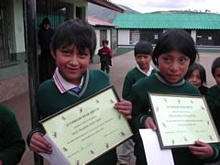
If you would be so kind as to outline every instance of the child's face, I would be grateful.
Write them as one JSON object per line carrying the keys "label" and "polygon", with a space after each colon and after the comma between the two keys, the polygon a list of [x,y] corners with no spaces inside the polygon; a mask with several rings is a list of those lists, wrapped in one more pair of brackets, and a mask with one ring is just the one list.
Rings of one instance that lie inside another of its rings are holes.
{"label": "child's face", "polygon": [[135,57],[135,59],[138,65],[143,71],[147,72],[149,70],[150,64],[152,58],[151,55],[145,54],[137,54]]}
{"label": "child's face", "polygon": [[188,81],[192,83],[193,84],[198,88],[202,85],[202,83],[199,71],[197,68],[196,70],[194,70],[188,79]]}
{"label": "child's face", "polygon": [[168,83],[173,84],[177,83],[179,81],[183,78],[187,71],[190,63],[190,58],[187,56],[181,53],[176,51],[173,51],[165,54],[161,54],[158,59],[158,68],[163,77],[165,78]]}
{"label": "child's face", "polygon": [[220,67],[216,69],[215,70],[214,77],[217,85],[220,85]]}
{"label": "child's face", "polygon": [[103,43],[103,47],[108,47],[108,44],[107,43]]}
{"label": "child's face", "polygon": [[58,68],[60,73],[66,81],[76,85],[79,85],[83,74],[87,69],[90,61],[90,52],[88,48],[87,48],[84,50],[79,50],[73,45],[71,45],[64,48],[60,48],[55,51],[51,51],[51,53],[55,59],[56,60],[56,64]]}

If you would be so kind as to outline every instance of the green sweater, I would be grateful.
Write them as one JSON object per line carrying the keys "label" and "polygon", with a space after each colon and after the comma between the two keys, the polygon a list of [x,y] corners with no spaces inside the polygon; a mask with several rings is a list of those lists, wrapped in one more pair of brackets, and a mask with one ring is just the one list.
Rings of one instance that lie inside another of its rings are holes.
{"label": "green sweater", "polygon": [[219,85],[215,85],[211,87],[206,94],[206,99],[211,113],[213,118],[219,134],[220,134],[220,87]]}
{"label": "green sweater", "polygon": [[[136,67],[134,68],[128,72],[126,76],[124,81],[122,93],[122,97],[127,100],[130,99],[132,91],[132,85],[138,81],[140,79],[146,77],[146,74],[143,73]],[[156,73],[156,71],[154,68],[151,73],[152,74]]]}
{"label": "green sweater", "polygon": [[25,142],[22,136],[22,134],[16,119],[14,113],[7,108],[1,104],[0,105],[0,160],[4,161],[3,162],[3,165],[15,165],[19,163],[23,154],[25,150]]}
{"label": "green sweater", "polygon": [[[131,101],[133,106],[132,113],[132,121],[131,125],[135,135],[134,139],[137,146],[143,146],[138,130],[140,128],[145,128],[144,123],[145,119],[149,116],[153,116],[152,115],[150,111],[150,103],[148,95],[147,92],[166,94],[173,94],[200,95],[198,89],[187,81],[183,80],[176,84],[168,84],[159,74],[158,72],[140,80],[136,83],[134,84],[132,89],[133,91]],[[188,148],[179,148],[175,149],[172,149],[175,165],[202,165],[204,161],[198,159],[191,154]],[[215,161],[220,158],[219,157],[219,153],[220,149],[216,146],[214,146],[214,153],[213,157],[206,161]]]}
{"label": "green sweater", "polygon": [[[40,115],[43,118],[47,117],[82,100],[109,86],[110,85],[109,76],[103,72],[99,70],[88,70],[84,75],[84,81],[82,86],[81,91],[78,95],[71,91],[66,92],[62,94],[60,92],[55,84],[53,79],[51,79],[41,84],[37,92],[37,107]],[[117,160],[116,149],[115,149],[110,150],[110,151],[93,161],[90,165],[115,165]],[[37,129],[31,131],[27,139],[28,144],[30,143],[30,139],[34,132],[42,130],[41,128],[37,128]]]}

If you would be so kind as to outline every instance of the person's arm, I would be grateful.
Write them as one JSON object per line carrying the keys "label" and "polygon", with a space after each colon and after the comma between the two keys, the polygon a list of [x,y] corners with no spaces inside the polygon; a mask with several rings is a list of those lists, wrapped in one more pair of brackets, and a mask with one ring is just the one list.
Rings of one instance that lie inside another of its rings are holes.
{"label": "person's arm", "polygon": [[6,115],[4,115],[4,119],[0,125],[1,128],[3,132],[2,142],[2,148],[0,151],[0,159],[4,165],[9,165],[18,164],[20,161],[25,150],[25,142],[22,136],[22,134],[16,119],[14,114],[13,113],[9,113],[6,117]]}
{"label": "person's arm", "polygon": [[220,87],[218,87],[217,85],[209,89],[206,95],[206,99],[211,113],[214,119],[215,118],[219,118],[220,116]]}
{"label": "person's arm", "polygon": [[40,152],[42,153],[46,153],[50,154],[52,151],[52,147],[50,143],[44,138],[44,134],[40,132],[35,132],[30,138],[28,145],[30,149],[31,150],[38,153]]}
{"label": "person's arm", "polygon": [[108,52],[110,56],[111,58],[113,54],[112,53],[111,49],[109,47],[109,52]]}
{"label": "person's arm", "polygon": [[134,83],[134,79],[133,79],[131,74],[128,72],[125,78],[122,91],[122,98],[128,100],[131,98],[132,90],[132,86]]}
{"label": "person's arm", "polygon": [[102,57],[101,56],[101,53],[102,49],[99,49],[98,52],[98,56]]}
{"label": "person's arm", "polygon": [[149,110],[148,96],[146,95],[140,95],[138,94],[140,89],[137,90],[135,87],[135,83],[132,87],[132,95],[130,100],[132,103],[132,122],[135,126],[135,127],[139,129],[142,128],[146,128],[145,124],[145,120],[149,117],[151,117],[151,114]]}
{"label": "person's arm", "polygon": [[27,145],[29,146],[30,150],[31,150],[38,153],[38,152],[51,153],[51,146],[49,142],[47,142],[47,140],[43,137],[45,133],[45,132],[41,126],[39,124],[35,129],[31,130],[27,137]]}
{"label": "person's arm", "polygon": [[128,119],[129,119],[133,118],[131,116],[132,107],[132,103],[123,99],[120,99],[119,102],[116,103],[114,107],[114,108],[120,112],[122,114]]}
{"label": "person's arm", "polygon": [[220,149],[219,146],[212,144],[211,146],[210,144],[199,141],[197,141],[196,140],[195,145],[189,147],[191,153],[200,159],[204,160],[204,162],[207,162],[212,163],[216,162],[220,160],[220,151],[219,153]]}

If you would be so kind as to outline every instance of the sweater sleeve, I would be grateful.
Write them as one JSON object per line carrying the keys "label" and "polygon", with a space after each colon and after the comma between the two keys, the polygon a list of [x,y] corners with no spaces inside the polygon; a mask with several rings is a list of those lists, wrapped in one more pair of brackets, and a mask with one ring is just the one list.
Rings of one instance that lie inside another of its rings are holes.
{"label": "sweater sleeve", "polygon": [[[132,94],[131,98],[132,106],[132,117],[133,123],[137,129],[144,128],[145,128],[145,121],[147,117],[151,116],[151,113],[150,113],[148,105],[146,96],[142,98],[140,97],[143,97],[138,94],[139,89],[138,91],[135,87],[135,85],[133,85],[132,88]],[[142,102],[143,100],[145,101],[144,103]]]}
{"label": "sweater sleeve", "polygon": [[2,160],[4,165],[14,165],[19,163],[23,154],[25,150],[25,142],[22,136],[22,134],[16,119],[14,114],[12,112],[5,116],[5,121],[2,121],[0,125],[3,132],[3,135],[0,140],[2,141],[2,146],[0,146],[0,160]]}
{"label": "sweater sleeve", "polygon": [[128,73],[125,78],[123,86],[122,95],[123,98],[127,100],[129,100],[131,96],[132,90],[132,86],[134,83],[134,81],[131,76],[133,76],[129,73]]}
{"label": "sweater sleeve", "polygon": [[217,85],[212,87],[208,90],[208,91],[206,95],[206,99],[212,115],[214,119],[215,118],[219,118],[220,116],[220,89]]}
{"label": "sweater sleeve", "polygon": [[215,163],[219,161],[220,159],[220,146],[215,144],[211,144],[211,146],[213,150],[213,154],[210,158],[205,160],[205,162],[210,163]]}

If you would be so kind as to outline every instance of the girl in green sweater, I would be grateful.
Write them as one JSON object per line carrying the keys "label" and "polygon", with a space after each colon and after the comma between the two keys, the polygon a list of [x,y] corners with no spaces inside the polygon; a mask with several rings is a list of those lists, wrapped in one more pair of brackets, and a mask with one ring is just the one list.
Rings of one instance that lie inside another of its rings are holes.
{"label": "girl in green sweater", "polygon": [[[197,56],[197,51],[193,40],[187,32],[183,30],[167,30],[159,39],[154,50],[152,58],[153,62],[159,69],[158,73],[153,74],[148,77],[143,78],[134,84],[132,88],[133,92],[131,100],[133,105],[132,114],[132,120],[131,125],[134,132],[135,147],[134,151],[136,158],[136,165],[146,165],[146,157],[145,157],[143,144],[138,130],[140,128],[150,128],[156,131],[157,129],[153,118],[150,109],[150,104],[147,92],[166,94],[175,94],[196,95],[200,95],[198,89],[193,85],[187,81],[186,82],[183,78],[187,71],[189,67],[195,60]],[[206,143],[200,141],[196,141],[194,145],[189,147],[183,148],[178,148],[172,149],[172,152],[175,165],[201,165],[206,162],[213,161],[217,161],[219,158],[219,148]],[[162,159],[160,164],[163,164]]]}

